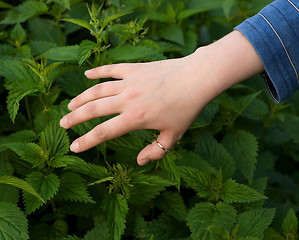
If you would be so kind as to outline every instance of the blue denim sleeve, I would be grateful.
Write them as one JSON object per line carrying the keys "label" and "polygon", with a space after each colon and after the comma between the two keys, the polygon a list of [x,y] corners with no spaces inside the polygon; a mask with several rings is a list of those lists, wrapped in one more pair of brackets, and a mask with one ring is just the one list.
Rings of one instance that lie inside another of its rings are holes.
{"label": "blue denim sleeve", "polygon": [[299,0],[276,0],[262,9],[260,13],[246,20],[234,29],[239,30],[250,42],[255,49],[260,58],[264,64],[265,72],[263,75],[268,90],[273,100],[278,103],[286,99],[294,93],[298,88],[299,76]]}

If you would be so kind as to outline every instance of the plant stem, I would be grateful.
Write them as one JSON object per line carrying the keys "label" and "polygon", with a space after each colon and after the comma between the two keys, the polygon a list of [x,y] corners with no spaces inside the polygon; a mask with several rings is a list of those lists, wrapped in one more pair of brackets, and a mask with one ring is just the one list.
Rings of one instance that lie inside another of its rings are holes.
{"label": "plant stem", "polygon": [[48,125],[50,121],[49,110],[49,105],[48,100],[47,93],[46,93],[40,97],[40,99],[43,105],[44,109],[43,111],[45,112],[46,124],[47,125]]}
{"label": "plant stem", "polygon": [[50,200],[50,201],[54,215],[56,212],[56,208],[55,203],[53,199]]}
{"label": "plant stem", "polygon": [[86,62],[93,68],[96,66],[94,65],[93,65],[87,58]]}
{"label": "plant stem", "polygon": [[25,104],[27,116],[28,120],[31,126],[33,124],[32,119],[31,111],[30,110],[28,96],[25,96]]}

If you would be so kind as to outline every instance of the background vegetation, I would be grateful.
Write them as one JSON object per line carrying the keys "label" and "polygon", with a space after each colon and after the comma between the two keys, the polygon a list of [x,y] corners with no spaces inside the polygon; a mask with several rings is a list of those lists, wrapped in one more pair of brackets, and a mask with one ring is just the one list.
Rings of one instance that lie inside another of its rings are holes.
{"label": "background vegetation", "polygon": [[0,239],[57,239],[78,240],[105,239],[109,240],[126,239],[177,240],[190,239],[219,240],[298,239],[298,221],[296,216],[299,200],[298,148],[299,140],[298,95],[279,105],[274,104],[267,95],[261,77],[254,78],[229,90],[210,103],[173,150],[162,159],[142,167],[135,164],[138,151],[156,138],[157,132],[153,130],[138,131],[102,144],[86,152],[74,155],[69,150],[70,140],[85,133],[109,117],[97,119],[79,125],[67,131],[59,127],[59,120],[68,111],[66,106],[70,99],[98,82],[85,79],[83,72],[91,67],[118,62],[144,62],[184,56],[193,52],[198,46],[205,45],[222,37],[245,19],[253,15],[270,1],[264,0],[123,0],[97,1],[69,0],[11,1],[0,1],[0,100]]}

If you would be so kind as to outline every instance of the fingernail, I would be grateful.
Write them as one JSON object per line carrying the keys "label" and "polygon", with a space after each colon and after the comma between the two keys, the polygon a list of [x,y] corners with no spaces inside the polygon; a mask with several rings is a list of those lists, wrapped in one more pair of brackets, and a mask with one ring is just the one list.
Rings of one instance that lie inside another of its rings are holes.
{"label": "fingernail", "polygon": [[138,161],[138,163],[141,167],[142,166],[146,164],[151,160],[149,159],[142,159]]}
{"label": "fingernail", "polygon": [[94,70],[95,69],[90,69],[84,72],[86,73],[84,73],[87,77],[88,74],[92,74]]}
{"label": "fingernail", "polygon": [[71,101],[68,105],[68,109],[71,110],[72,110],[73,107],[74,109],[76,102],[76,100],[75,99],[71,100]]}
{"label": "fingernail", "polygon": [[78,141],[76,141],[72,143],[70,147],[70,149],[72,152],[76,152],[79,148],[79,144]]}
{"label": "fingernail", "polygon": [[67,126],[67,118],[65,115],[60,121],[60,126],[64,128],[68,127]]}

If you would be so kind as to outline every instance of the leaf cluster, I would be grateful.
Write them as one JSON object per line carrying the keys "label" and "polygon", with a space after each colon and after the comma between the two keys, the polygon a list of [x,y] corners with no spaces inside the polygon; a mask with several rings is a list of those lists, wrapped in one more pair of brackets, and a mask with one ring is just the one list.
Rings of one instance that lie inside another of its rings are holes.
{"label": "leaf cluster", "polygon": [[265,93],[258,77],[242,85],[238,85],[224,93],[206,107],[174,149],[162,159],[141,168],[136,163],[136,157],[140,149],[158,137],[155,130],[140,130],[102,144],[84,153],[75,155],[69,152],[70,140],[84,134],[108,118],[98,118],[79,125],[67,131],[59,127],[59,119],[68,112],[67,105],[70,99],[95,84],[106,79],[89,81],[82,74],[88,68],[111,63],[152,61],[184,56],[194,51],[198,46],[212,42],[231,30],[233,26],[255,13],[269,1],[219,0],[204,1],[190,0],[118,0],[100,1],[66,0],[23,1],[0,1],[0,7],[3,11],[0,16],[0,96],[1,100],[0,153],[0,239],[42,239],[91,240],[95,239],[184,240],[191,239],[236,240],[293,240],[298,239],[298,220],[297,216],[299,200],[297,167],[298,163],[298,95],[279,105],[272,103]]}

